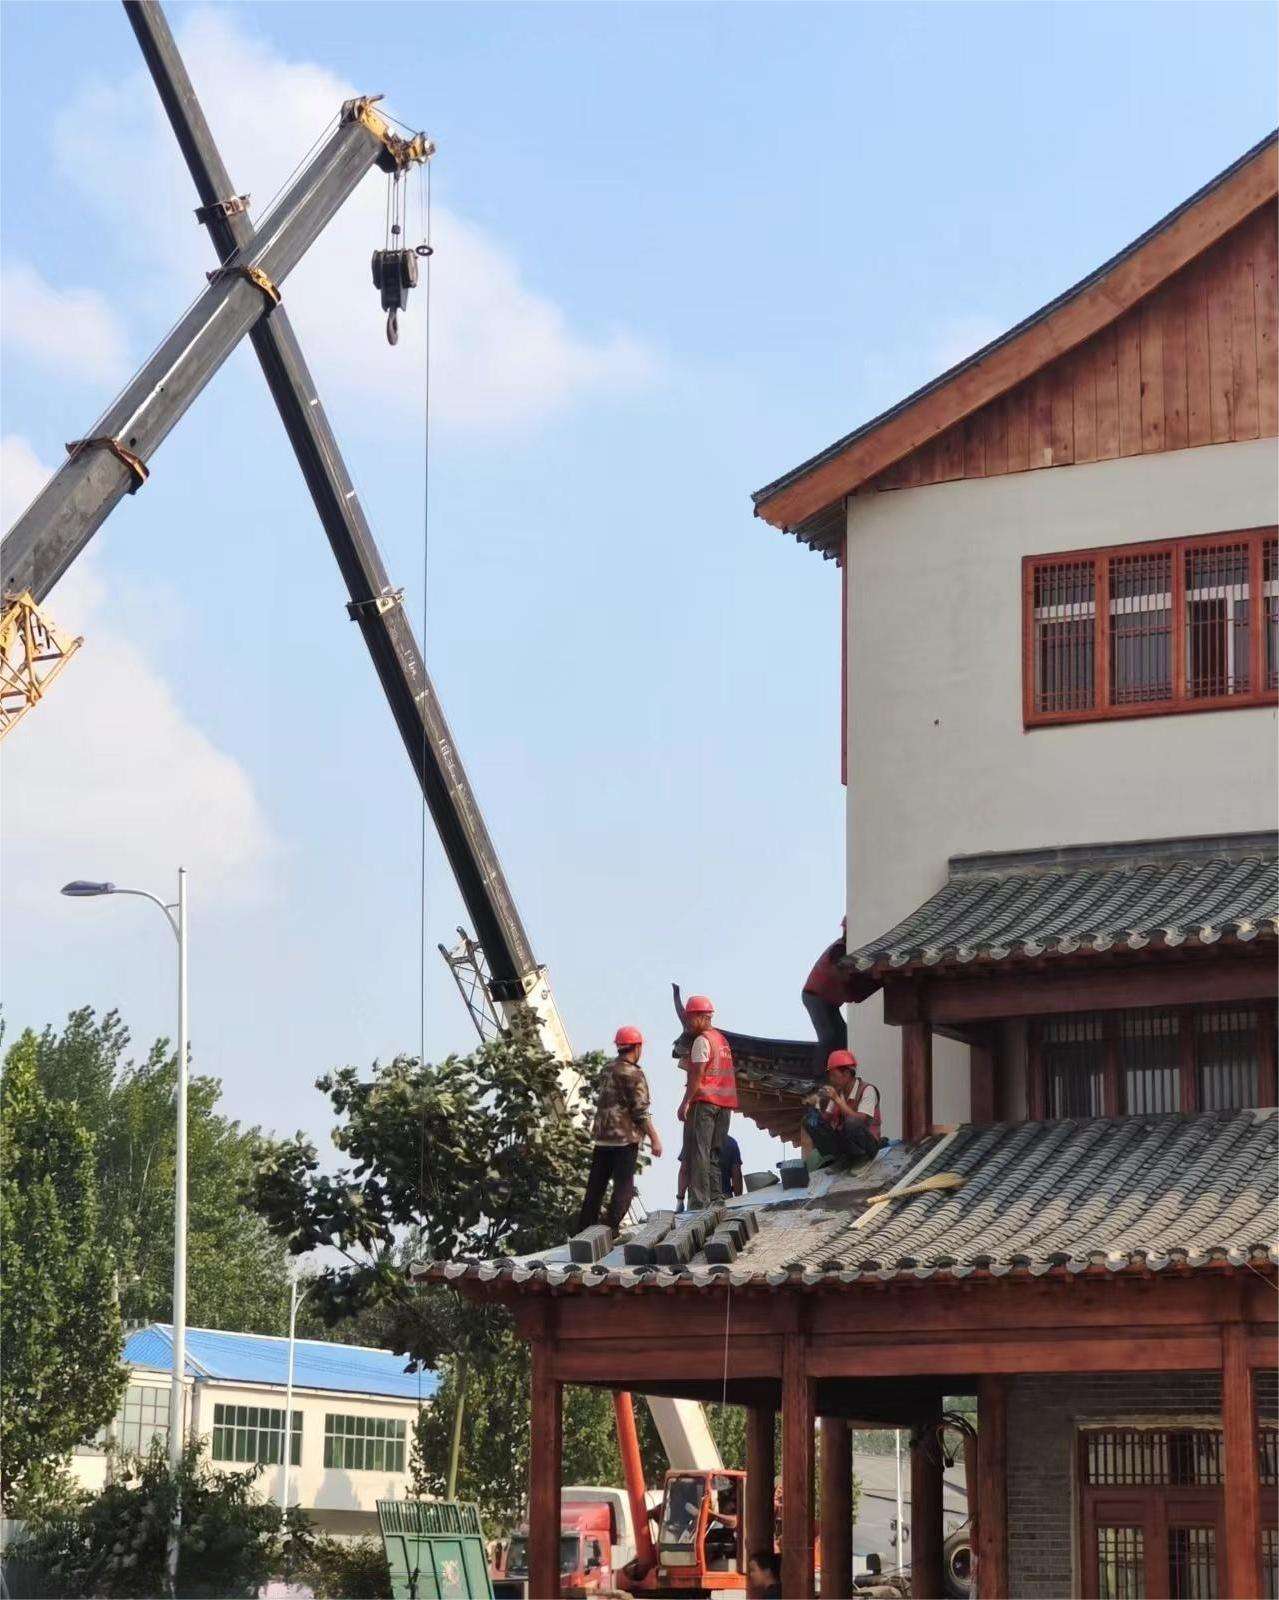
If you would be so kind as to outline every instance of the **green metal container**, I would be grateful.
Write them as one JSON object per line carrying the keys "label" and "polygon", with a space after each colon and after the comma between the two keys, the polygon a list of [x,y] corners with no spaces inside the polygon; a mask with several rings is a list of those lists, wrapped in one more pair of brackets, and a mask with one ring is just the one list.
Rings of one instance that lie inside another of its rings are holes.
{"label": "green metal container", "polygon": [[476,1505],[442,1501],[378,1500],[377,1507],[395,1600],[493,1600],[486,1544]]}

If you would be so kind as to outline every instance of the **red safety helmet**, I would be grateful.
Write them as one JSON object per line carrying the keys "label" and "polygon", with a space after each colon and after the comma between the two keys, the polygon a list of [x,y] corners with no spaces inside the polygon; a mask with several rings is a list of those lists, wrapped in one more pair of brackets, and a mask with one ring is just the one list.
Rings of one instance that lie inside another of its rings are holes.
{"label": "red safety helmet", "polygon": [[705,1014],[710,1015],[714,1013],[714,1006],[710,999],[703,995],[698,994],[690,997],[684,1007],[686,1014]]}
{"label": "red safety helmet", "polygon": [[642,1045],[644,1041],[641,1031],[635,1027],[628,1024],[619,1028],[615,1034],[614,1043],[616,1047],[623,1048]]}
{"label": "red safety helmet", "polygon": [[851,1051],[844,1049],[837,1049],[829,1054],[825,1068],[828,1073],[833,1070],[845,1070],[856,1071],[858,1066],[857,1059]]}

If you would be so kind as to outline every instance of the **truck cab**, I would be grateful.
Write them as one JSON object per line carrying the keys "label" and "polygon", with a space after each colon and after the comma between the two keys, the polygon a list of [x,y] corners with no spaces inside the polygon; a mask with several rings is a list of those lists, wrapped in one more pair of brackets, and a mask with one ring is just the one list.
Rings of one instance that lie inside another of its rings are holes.
{"label": "truck cab", "polygon": [[[613,1591],[617,1541],[614,1508],[608,1500],[572,1502],[565,1499],[562,1505],[560,1543],[560,1588],[566,1598]],[[527,1600],[529,1575],[528,1530],[522,1529],[511,1537],[490,1570],[495,1600]]]}
{"label": "truck cab", "polygon": [[657,1528],[655,1565],[643,1572],[635,1562],[620,1576],[620,1586],[631,1593],[651,1595],[703,1596],[727,1591],[745,1594],[747,1553],[743,1545],[744,1472],[727,1470],[707,1471],[680,1470],[667,1473]]}

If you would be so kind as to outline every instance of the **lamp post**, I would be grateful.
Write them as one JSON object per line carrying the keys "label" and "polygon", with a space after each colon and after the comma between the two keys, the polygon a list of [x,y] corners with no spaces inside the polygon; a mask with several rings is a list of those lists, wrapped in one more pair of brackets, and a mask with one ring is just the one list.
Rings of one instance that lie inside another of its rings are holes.
{"label": "lamp post", "polygon": [[292,1432],[291,1423],[295,1361],[296,1323],[298,1303],[312,1287],[311,1282],[299,1295],[297,1275],[292,1275],[291,1280],[286,1397],[283,1434],[281,1507],[287,1514],[290,1490]]}
{"label": "lamp post", "polygon": [[[169,1427],[169,1462],[175,1470],[181,1462],[184,1438],[183,1417],[183,1382],[185,1371],[187,1207],[187,1094],[188,1018],[186,869],[178,868],[177,901],[170,905],[148,891],[118,886],[108,882],[75,880],[64,885],[60,893],[78,899],[119,893],[147,899],[160,908],[176,939],[178,958],[178,1011],[173,1288],[173,1356]],[[169,1589],[172,1594],[176,1581],[180,1526],[180,1503],[175,1503],[175,1514],[169,1537],[168,1558]]]}

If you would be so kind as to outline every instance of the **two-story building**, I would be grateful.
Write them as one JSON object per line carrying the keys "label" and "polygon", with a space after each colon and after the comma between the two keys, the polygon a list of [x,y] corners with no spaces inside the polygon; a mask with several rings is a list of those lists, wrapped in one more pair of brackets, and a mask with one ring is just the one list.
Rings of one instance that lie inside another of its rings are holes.
{"label": "two-story building", "polygon": [[[287,1504],[301,1507],[319,1528],[336,1535],[377,1535],[376,1501],[410,1495],[409,1458],[417,1416],[436,1389],[435,1375],[406,1372],[406,1358],[381,1349],[297,1338],[294,1342]],[[205,1442],[210,1463],[221,1471],[262,1467],[257,1486],[266,1498],[285,1503],[284,1420],[289,1379],[288,1338],[202,1329],[187,1329],[184,1389],[186,1433]],[[115,1423],[74,1457],[75,1476],[88,1489],[102,1488],[120,1454],[146,1454],[156,1439],[167,1445],[173,1357],[171,1326],[156,1323],[128,1334],[123,1352],[131,1374]]]}
{"label": "two-story building", "polygon": [[[1269,138],[1084,280],[962,364],[757,493],[757,515],[839,564],[844,587],[848,957],[865,993],[849,1030],[901,1142],[858,1171],[818,1170],[800,1190],[759,1190],[702,1216],[650,1220],[642,1235],[594,1260],[586,1239],[524,1260],[449,1264],[428,1275],[512,1307],[533,1355],[531,1539],[535,1592],[555,1595],[562,1385],[570,1381],[742,1404],[748,1409],[747,1546],[773,1542],[774,1416],[781,1409],[783,1593],[795,1600],[814,1594],[814,1530],[820,1530],[821,1594],[849,1595],[849,1426],[911,1427],[912,1594],[943,1594],[940,1417],[946,1395],[978,1397],[973,1531],[979,1596],[1274,1596],[1279,1590],[1275,1328],[1276,689],[1279,679],[1276,453],[1276,139]],[[809,1053],[744,1040],[743,1112],[790,1136],[813,1075]]]}

